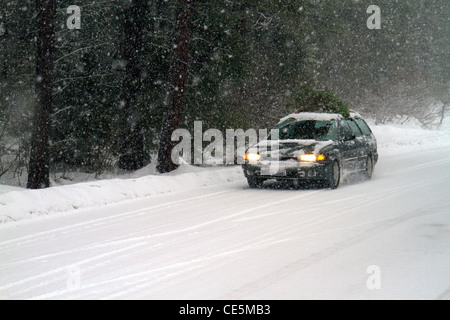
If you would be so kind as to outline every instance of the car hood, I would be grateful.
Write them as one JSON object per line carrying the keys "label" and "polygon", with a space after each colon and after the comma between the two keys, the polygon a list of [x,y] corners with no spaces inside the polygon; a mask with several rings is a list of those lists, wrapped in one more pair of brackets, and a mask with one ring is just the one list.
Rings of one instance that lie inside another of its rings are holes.
{"label": "car hood", "polygon": [[320,153],[323,148],[333,144],[333,141],[300,140],[264,140],[249,149],[249,152],[257,153],[261,155],[262,159],[267,158],[274,158],[278,157],[278,159],[287,158],[296,158],[303,154],[316,154]]}

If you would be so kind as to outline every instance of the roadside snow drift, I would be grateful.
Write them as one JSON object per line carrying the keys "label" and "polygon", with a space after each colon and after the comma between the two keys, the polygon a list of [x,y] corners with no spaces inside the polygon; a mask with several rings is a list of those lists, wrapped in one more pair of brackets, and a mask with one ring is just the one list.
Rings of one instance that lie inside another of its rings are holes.
{"label": "roadside snow drift", "polygon": [[167,175],[155,175],[132,179],[121,179],[105,180],[54,187],[43,190],[25,190],[8,192],[0,195],[0,223],[16,221],[41,215],[45,215],[68,211],[76,209],[94,207],[133,199],[173,193],[209,186],[243,180],[242,170],[238,167],[226,168],[214,168],[202,169],[184,165],[175,172]]}

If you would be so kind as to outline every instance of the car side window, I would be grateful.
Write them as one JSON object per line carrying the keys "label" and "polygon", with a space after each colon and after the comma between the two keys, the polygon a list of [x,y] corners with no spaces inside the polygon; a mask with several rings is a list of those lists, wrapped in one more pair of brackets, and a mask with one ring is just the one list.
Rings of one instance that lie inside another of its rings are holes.
{"label": "car side window", "polygon": [[347,136],[353,135],[353,133],[349,126],[347,122],[347,120],[341,120],[340,122],[339,131],[340,139],[342,139]]}
{"label": "car side window", "polygon": [[371,130],[365,121],[361,119],[355,119],[355,121],[365,136],[366,135],[370,135],[372,132]]}
{"label": "car side window", "polygon": [[356,123],[352,120],[347,120],[347,122],[352,130],[352,133],[357,137],[359,137],[363,135],[362,131],[360,129]]}
{"label": "car side window", "polygon": [[327,131],[325,135],[322,138],[322,140],[331,140],[335,141],[338,140],[338,135],[337,124],[335,120],[331,121],[326,127]]}

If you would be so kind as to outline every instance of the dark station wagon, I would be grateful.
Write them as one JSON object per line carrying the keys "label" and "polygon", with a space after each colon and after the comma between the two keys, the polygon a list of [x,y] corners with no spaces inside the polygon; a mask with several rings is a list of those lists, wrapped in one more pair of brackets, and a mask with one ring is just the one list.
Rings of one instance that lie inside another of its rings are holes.
{"label": "dark station wagon", "polygon": [[373,171],[378,159],[376,138],[367,124],[359,114],[351,111],[350,118],[344,118],[341,114],[318,113],[300,113],[290,115],[282,119],[269,136],[267,140],[262,141],[248,149],[244,157],[245,162],[243,166],[244,173],[251,188],[261,187],[264,181],[271,179],[275,179],[279,181],[293,181],[297,182],[308,181],[323,182],[332,189],[336,189],[342,181],[342,172],[351,173],[362,172],[369,180],[372,176]]}

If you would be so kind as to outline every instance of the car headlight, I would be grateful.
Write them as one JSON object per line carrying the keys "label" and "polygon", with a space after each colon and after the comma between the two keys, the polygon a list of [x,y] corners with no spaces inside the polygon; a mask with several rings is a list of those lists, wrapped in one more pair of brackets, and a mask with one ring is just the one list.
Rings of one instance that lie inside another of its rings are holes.
{"label": "car headlight", "polygon": [[323,161],[326,159],[325,155],[321,154],[318,155],[314,154],[304,154],[299,156],[299,160],[303,162],[312,162]]}
{"label": "car headlight", "polygon": [[244,156],[244,160],[253,161],[258,161],[262,158],[261,157],[259,154],[253,153],[248,153],[250,154],[245,154]]}

